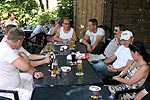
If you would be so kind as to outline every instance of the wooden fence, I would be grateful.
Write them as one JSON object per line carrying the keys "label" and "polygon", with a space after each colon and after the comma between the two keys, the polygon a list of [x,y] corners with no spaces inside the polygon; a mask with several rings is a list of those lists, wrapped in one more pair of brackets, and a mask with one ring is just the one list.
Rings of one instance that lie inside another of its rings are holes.
{"label": "wooden fence", "polygon": [[105,8],[103,7],[103,3],[102,1],[104,0],[75,0],[74,16],[74,23],[77,35],[79,38],[82,37],[83,33],[86,31],[87,27],[88,20],[91,18],[96,18],[98,21],[100,26],[102,23],[103,19],[102,15],[103,17],[103,12],[102,8]]}

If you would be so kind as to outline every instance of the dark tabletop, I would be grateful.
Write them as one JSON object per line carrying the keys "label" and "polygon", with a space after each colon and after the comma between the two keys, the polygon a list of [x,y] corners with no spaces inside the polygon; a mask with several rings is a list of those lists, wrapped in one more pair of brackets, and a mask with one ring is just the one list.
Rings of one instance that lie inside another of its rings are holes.
{"label": "dark tabletop", "polygon": [[[56,57],[58,60],[58,66],[59,68],[63,66],[70,66],[71,68],[71,72],[63,72],[55,77],[51,77],[51,72],[48,71],[49,67],[48,64],[45,64],[37,67],[38,70],[43,72],[44,74],[44,78],[39,79],[35,79],[34,77],[33,83],[34,89],[31,100],[91,100],[90,97],[93,93],[93,92],[89,90],[89,86],[94,85],[101,87],[101,90],[98,95],[99,95],[99,100],[112,100],[114,99],[110,98],[110,93],[107,88],[102,85],[103,83],[96,73],[94,69],[91,65],[88,60],[82,60],[83,71],[84,75],[82,76],[77,76],[76,74],[77,70],[77,66],[76,65],[72,66],[70,65],[70,61],[66,60],[67,53],[68,55],[70,51],[67,51],[59,52],[59,47],[61,46],[55,46],[55,49],[57,53]],[[47,47],[45,47],[45,50],[42,50],[45,52]]]}
{"label": "dark tabletop", "polygon": [[93,94],[97,94],[99,99],[97,100],[114,100],[110,95],[110,93],[107,88],[103,86],[98,86],[102,88],[101,89],[98,93],[97,91],[96,93],[89,90],[90,85],[60,85],[62,86],[58,86],[46,87],[47,88],[43,87],[35,88],[33,92],[33,94],[31,100],[92,100],[90,99]]}
{"label": "dark tabletop", "polygon": [[87,60],[83,60],[83,71],[84,75],[82,76],[78,76],[76,75],[77,69],[77,67],[76,66],[72,66],[70,65],[70,61],[67,61],[66,59],[66,55],[57,55],[58,62],[58,66],[59,68],[63,66],[69,66],[71,67],[71,71],[69,72],[62,72],[62,74],[59,74],[55,77],[51,77],[51,72],[48,71],[49,67],[48,68],[48,64],[40,65],[42,66],[37,67],[38,70],[44,73],[44,78],[38,79],[34,79],[34,86],[44,86],[59,85],[63,85],[80,84],[100,84],[102,82],[101,79],[100,79],[91,65]]}

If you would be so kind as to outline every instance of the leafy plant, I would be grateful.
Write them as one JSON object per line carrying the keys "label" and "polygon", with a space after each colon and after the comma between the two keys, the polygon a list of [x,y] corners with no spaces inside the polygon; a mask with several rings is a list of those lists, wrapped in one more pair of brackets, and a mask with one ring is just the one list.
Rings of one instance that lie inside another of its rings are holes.
{"label": "leafy plant", "polygon": [[72,19],[73,19],[74,5],[74,0],[58,0],[58,7],[57,5],[58,9],[58,15],[57,16],[61,18],[62,17],[68,16],[69,17]]}
{"label": "leafy plant", "polygon": [[[0,15],[4,20],[7,20],[8,18],[7,14],[9,11],[13,11],[15,15],[15,19],[17,19],[21,25],[22,26],[23,26],[27,25],[30,20],[33,17],[38,13],[38,6],[36,2],[34,1],[36,0],[1,0],[0,5],[1,12]],[[34,12],[35,11],[37,12]]]}
{"label": "leafy plant", "polygon": [[73,6],[74,0],[58,0],[58,2],[59,2],[56,10],[52,11],[48,11],[44,12],[44,11],[42,12],[40,11],[41,7],[39,7],[35,0],[0,0],[0,17],[1,17],[5,20],[9,19],[8,18],[8,15],[7,15],[9,11],[13,11],[15,15],[15,19],[19,21],[20,25],[23,26],[34,24],[38,24],[39,20],[43,20],[47,23],[49,23],[50,20],[55,18],[57,17],[61,18],[65,16],[67,16],[71,18],[72,20],[73,18]]}

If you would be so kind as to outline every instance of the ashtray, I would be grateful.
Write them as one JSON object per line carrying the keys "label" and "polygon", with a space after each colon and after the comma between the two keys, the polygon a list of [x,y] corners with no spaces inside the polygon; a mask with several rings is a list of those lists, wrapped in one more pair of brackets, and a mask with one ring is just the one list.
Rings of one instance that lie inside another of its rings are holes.
{"label": "ashtray", "polygon": [[71,71],[71,67],[67,66],[62,66],[61,68],[62,72],[70,72]]}
{"label": "ashtray", "polygon": [[94,91],[100,91],[102,89],[98,86],[93,86],[95,85],[91,86],[90,85],[89,90]]}

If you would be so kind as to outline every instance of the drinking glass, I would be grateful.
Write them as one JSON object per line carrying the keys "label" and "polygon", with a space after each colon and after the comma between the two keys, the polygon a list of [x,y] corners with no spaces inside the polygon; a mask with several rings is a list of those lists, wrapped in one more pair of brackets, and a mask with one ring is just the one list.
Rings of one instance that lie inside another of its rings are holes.
{"label": "drinking glass", "polygon": [[49,53],[51,50],[51,44],[50,41],[47,45],[47,49]]}
{"label": "drinking glass", "polygon": [[75,43],[76,42],[72,39],[71,38],[69,45],[70,49],[74,49]]}
{"label": "drinking glass", "polygon": [[57,74],[58,70],[58,64],[56,60],[53,62],[53,73]]}
{"label": "drinking glass", "polygon": [[66,40],[63,40],[63,45],[66,46],[67,42]]}
{"label": "drinking glass", "polygon": [[82,60],[78,60],[77,63],[78,63],[77,68],[77,72],[78,74],[82,74],[83,72],[82,64]]}

